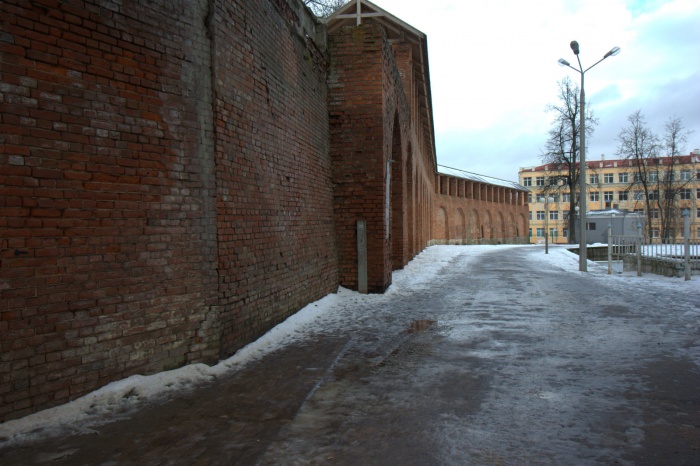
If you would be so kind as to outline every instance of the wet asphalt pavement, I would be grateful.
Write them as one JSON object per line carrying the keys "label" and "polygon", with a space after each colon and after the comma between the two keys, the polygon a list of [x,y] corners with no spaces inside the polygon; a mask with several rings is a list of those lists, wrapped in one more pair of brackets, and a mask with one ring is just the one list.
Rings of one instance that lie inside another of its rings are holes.
{"label": "wet asphalt pavement", "polygon": [[411,293],[390,293],[368,299],[358,296],[305,338],[208,385],[148,405],[126,418],[94,428],[94,433],[56,437],[0,449],[0,464],[105,465],[313,464],[442,465],[581,464],[700,465],[700,330],[699,325],[700,285],[684,295],[648,292],[651,282],[630,277],[612,279],[601,274],[568,273],[531,260],[542,248],[499,248],[475,258],[463,253],[447,264],[431,283],[419,286]]}

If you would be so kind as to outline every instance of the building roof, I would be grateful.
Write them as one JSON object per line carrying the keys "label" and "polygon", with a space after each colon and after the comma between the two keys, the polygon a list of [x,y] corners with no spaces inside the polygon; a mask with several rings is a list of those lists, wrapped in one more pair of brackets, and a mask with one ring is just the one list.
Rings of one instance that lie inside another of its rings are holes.
{"label": "building roof", "polygon": [[438,165],[438,173],[455,177],[492,185],[528,192],[530,191],[523,186],[517,183],[488,176],[474,173],[455,168]]}
{"label": "building roof", "polygon": [[604,210],[592,210],[588,211],[586,215],[589,217],[593,217],[594,216],[598,217],[619,216],[639,216],[643,215],[639,213],[621,209],[606,209]]}
{"label": "building roof", "polygon": [[344,27],[357,26],[365,22],[374,22],[380,24],[385,30],[390,43],[395,42],[408,43],[413,49],[413,63],[418,99],[420,120],[422,124],[423,137],[435,164],[437,159],[435,145],[432,100],[428,56],[427,35],[367,0],[351,0],[326,19],[329,34]]}
{"label": "building roof", "polygon": [[[671,162],[676,165],[684,165],[696,163],[700,163],[700,153],[696,150],[688,155],[680,155],[673,157],[659,157],[646,159],[651,165],[664,166],[671,165]],[[605,160],[586,160],[586,168],[592,169],[630,167],[635,166],[635,159],[613,159]],[[531,172],[564,171],[567,169],[565,164],[561,163],[551,163],[532,167],[520,167],[519,173],[524,174]]]}

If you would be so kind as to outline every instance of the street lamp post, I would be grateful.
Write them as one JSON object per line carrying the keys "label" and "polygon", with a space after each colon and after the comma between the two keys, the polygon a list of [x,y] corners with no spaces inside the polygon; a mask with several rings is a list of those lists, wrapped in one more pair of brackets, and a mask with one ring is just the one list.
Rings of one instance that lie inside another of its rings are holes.
{"label": "street lamp post", "polygon": [[554,201],[553,197],[549,196],[545,198],[545,250],[545,254],[548,254],[549,244],[549,229],[548,225],[549,217],[549,203]]}
{"label": "street lamp post", "polygon": [[587,272],[587,254],[586,231],[586,214],[587,210],[586,205],[586,166],[585,153],[586,149],[585,142],[585,103],[584,76],[586,72],[608,57],[617,55],[620,51],[620,47],[614,47],[603,56],[600,60],[584,70],[579,57],[580,49],[577,41],[572,41],[569,45],[576,56],[579,65],[578,69],[571,66],[569,62],[563,59],[559,59],[558,62],[561,66],[566,66],[580,73],[581,77],[580,100],[580,148],[579,181],[579,202],[581,214],[579,220],[579,271]]}

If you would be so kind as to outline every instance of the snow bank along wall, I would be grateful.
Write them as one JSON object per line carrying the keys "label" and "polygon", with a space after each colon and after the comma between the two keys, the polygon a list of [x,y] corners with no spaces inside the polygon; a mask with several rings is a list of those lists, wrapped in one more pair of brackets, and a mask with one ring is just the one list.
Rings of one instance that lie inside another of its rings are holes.
{"label": "snow bank along wall", "polygon": [[224,358],[307,304],[343,286],[357,288],[356,222],[367,221],[369,291],[383,291],[391,282],[391,271],[404,265],[431,241],[436,169],[431,118],[418,100],[417,82],[428,77],[416,75],[412,46],[387,38],[385,29],[374,23],[328,33],[297,0],[3,0],[0,11],[0,422],[71,400],[119,378]]}

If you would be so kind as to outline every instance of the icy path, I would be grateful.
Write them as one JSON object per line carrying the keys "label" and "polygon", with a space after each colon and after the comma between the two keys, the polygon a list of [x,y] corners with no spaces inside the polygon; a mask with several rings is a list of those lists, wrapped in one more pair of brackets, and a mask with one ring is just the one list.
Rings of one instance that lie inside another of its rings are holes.
{"label": "icy path", "polygon": [[344,289],[311,305],[228,360],[212,368],[201,365],[148,377],[137,377],[118,382],[66,406],[0,425],[0,462],[106,464],[112,462],[190,464],[194,462],[252,464],[521,464],[525,463],[580,464],[653,464],[672,459],[677,464],[700,463],[700,287],[696,276],[692,282],[655,276],[605,275],[606,268],[591,265],[589,274],[579,273],[577,257],[557,247],[544,256],[542,247],[481,246],[431,246],[394,277],[394,283],[385,295],[361,295]]}

